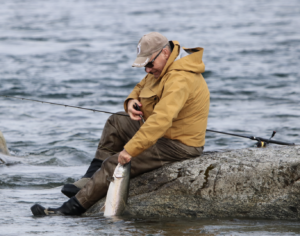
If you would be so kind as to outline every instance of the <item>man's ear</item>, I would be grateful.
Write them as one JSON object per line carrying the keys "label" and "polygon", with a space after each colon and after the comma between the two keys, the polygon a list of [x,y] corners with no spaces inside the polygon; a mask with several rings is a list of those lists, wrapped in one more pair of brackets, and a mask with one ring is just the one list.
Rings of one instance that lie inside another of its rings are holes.
{"label": "man's ear", "polygon": [[170,55],[171,54],[167,48],[163,48],[163,54],[166,60],[168,60],[168,59]]}

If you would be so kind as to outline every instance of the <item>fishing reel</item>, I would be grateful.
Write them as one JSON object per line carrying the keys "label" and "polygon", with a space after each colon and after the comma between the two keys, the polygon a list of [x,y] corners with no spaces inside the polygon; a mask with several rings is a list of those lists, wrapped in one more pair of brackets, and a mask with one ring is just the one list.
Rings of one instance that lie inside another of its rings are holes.
{"label": "fishing reel", "polygon": [[257,138],[257,142],[258,141],[256,144],[257,147],[260,148],[264,148],[268,146],[266,145],[268,145],[270,140],[275,136],[276,132],[277,131],[273,131],[273,132],[270,138],[266,141],[263,141],[259,139],[261,138]]}
{"label": "fishing reel", "polygon": [[[138,104],[136,102],[133,106],[134,109],[138,111],[142,111],[141,110]],[[145,121],[142,115],[138,115],[140,116],[143,123],[145,123]]]}

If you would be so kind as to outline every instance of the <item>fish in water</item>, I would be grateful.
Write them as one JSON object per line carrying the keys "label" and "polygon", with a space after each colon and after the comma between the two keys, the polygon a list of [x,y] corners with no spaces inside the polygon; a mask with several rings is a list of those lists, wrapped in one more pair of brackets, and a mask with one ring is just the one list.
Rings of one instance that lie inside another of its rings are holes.
{"label": "fish in water", "polygon": [[106,201],[104,206],[102,210],[104,211],[104,216],[117,216],[121,215],[124,211],[127,203],[127,201],[129,190],[130,173],[131,167],[131,162],[128,163],[124,165],[118,164],[110,181],[111,181],[109,187],[106,198]]}

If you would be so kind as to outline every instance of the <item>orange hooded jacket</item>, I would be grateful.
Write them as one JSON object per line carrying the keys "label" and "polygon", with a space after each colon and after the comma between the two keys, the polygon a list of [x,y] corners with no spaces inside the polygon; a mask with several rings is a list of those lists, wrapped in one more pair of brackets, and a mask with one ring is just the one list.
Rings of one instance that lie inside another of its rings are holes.
{"label": "orange hooded jacket", "polygon": [[[177,41],[172,41],[174,45],[172,52],[159,78],[156,79],[152,74],[147,74],[141,82],[137,84],[124,103],[124,108],[127,113],[127,104],[130,99],[137,99],[142,103],[141,110],[144,116],[145,122],[129,142],[123,148],[133,157],[138,155],[156,143],[159,138],[163,137],[179,141],[189,146],[199,147],[204,146],[210,100],[210,94],[206,82],[201,74],[205,69],[204,63],[202,62],[203,48],[182,49]],[[182,52],[188,55],[181,58],[179,57]]]}

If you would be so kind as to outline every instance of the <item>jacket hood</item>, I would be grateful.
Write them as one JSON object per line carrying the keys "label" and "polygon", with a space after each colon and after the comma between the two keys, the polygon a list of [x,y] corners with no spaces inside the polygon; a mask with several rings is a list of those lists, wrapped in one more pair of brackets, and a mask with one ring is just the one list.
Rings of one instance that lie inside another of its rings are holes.
{"label": "jacket hood", "polygon": [[181,47],[178,41],[173,41],[171,42],[175,45],[172,52],[160,76],[161,79],[166,73],[174,70],[187,71],[195,73],[203,73],[205,70],[205,66],[202,60],[203,52],[204,49],[200,47],[194,48],[187,48]]}

